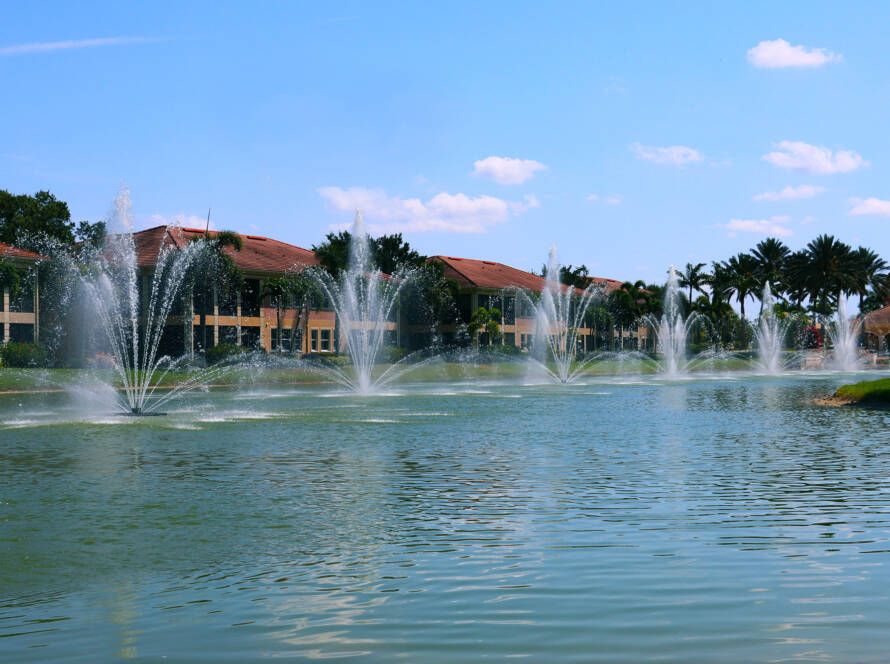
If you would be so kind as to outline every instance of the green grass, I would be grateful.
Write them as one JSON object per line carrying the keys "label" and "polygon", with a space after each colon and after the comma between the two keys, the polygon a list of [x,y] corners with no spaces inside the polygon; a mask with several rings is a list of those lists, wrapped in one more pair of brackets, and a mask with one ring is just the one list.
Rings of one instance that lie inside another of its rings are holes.
{"label": "green grass", "polygon": [[[526,358],[521,357],[514,361],[508,360],[489,362],[436,362],[407,371],[402,380],[416,382],[457,381],[480,379],[521,379],[527,372]],[[115,372],[109,369],[99,370],[73,369],[26,369],[0,368],[0,392],[59,390],[81,383],[86,377],[97,378],[111,385],[119,385],[119,380]],[[326,376],[298,367],[277,367],[255,368],[237,365],[210,380],[213,385],[276,385],[321,383],[330,382]],[[651,375],[656,369],[653,365],[634,361],[620,362],[612,360],[604,360],[593,364],[584,375],[591,376],[607,376],[627,372]],[[701,367],[707,370],[728,371],[750,368],[746,360],[731,357],[714,362],[711,367]],[[161,386],[172,386],[186,379],[190,375],[185,370],[170,371],[161,382]],[[379,364],[376,371],[379,376],[389,365]]]}
{"label": "green grass", "polygon": [[866,381],[840,387],[835,394],[835,397],[853,402],[876,403],[890,403],[890,378],[878,379],[880,380]]}

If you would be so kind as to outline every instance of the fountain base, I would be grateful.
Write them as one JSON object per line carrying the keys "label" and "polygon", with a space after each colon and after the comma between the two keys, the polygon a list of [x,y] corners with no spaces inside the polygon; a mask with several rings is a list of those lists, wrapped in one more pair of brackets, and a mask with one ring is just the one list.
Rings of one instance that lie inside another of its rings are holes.
{"label": "fountain base", "polygon": [[163,412],[125,412],[123,413],[118,413],[118,415],[129,417],[143,417],[164,416],[169,413]]}

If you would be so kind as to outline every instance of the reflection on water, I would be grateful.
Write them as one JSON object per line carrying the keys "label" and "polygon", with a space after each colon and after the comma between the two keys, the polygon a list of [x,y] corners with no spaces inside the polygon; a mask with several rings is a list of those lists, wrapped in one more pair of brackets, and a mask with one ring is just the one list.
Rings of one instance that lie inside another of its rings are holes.
{"label": "reflection on water", "polygon": [[890,641],[885,622],[890,580],[888,416],[884,411],[816,408],[809,401],[835,388],[837,378],[740,379],[628,384],[612,381],[571,386],[475,385],[442,385],[359,399],[321,390],[198,394],[179,413],[147,420],[86,416],[70,410],[59,395],[0,398],[0,662],[139,659],[252,661],[264,657],[369,657],[374,660],[451,661],[524,656],[534,661],[636,662],[657,657],[677,661],[885,661]]}

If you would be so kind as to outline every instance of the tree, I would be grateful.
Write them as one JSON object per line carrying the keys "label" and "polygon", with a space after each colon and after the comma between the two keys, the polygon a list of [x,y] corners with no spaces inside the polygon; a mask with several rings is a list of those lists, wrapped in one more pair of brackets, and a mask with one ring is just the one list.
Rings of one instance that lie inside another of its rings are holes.
{"label": "tree", "polygon": [[[377,238],[369,238],[371,257],[377,269],[386,274],[395,274],[403,270],[421,268],[427,258],[411,248],[409,243],[405,241],[400,232],[389,235],[383,235]],[[321,267],[336,278],[342,270],[348,269],[352,237],[349,231],[341,231],[337,233],[328,233],[322,243],[312,246]]]}
{"label": "tree", "polygon": [[879,275],[887,270],[888,265],[876,252],[861,246],[852,252],[851,258],[855,271],[853,278],[856,292],[859,296],[859,308],[862,313],[868,293],[869,289]]}
{"label": "tree", "polygon": [[2,297],[2,292],[4,289],[8,290],[10,302],[17,296],[21,290],[24,272],[20,267],[10,260],[0,257],[0,297]]}
{"label": "tree", "polygon": [[850,247],[831,236],[822,234],[808,244],[805,250],[806,263],[801,266],[804,288],[810,299],[811,308],[815,316],[827,316],[832,313],[839,297],[844,293],[858,292],[855,277],[855,257]]}
{"label": "tree", "polygon": [[758,243],[751,253],[756,262],[755,272],[760,283],[769,282],[774,293],[781,294],[784,290],[785,264],[792,251],[778,239],[770,237]]}
{"label": "tree", "polygon": [[561,284],[574,287],[584,291],[590,284],[590,278],[588,268],[583,264],[577,267],[570,265],[560,266],[560,272],[559,279]]}
{"label": "tree", "polygon": [[270,303],[276,308],[276,320],[278,340],[278,351],[282,352],[284,348],[282,331],[283,327],[282,321],[285,310],[291,308],[295,311],[290,330],[290,352],[296,352],[296,332],[300,327],[301,323],[308,319],[308,309],[311,301],[322,294],[314,280],[300,271],[292,271],[284,274],[268,278],[261,283],[262,297],[270,297]]}
{"label": "tree", "polygon": [[26,195],[15,195],[5,190],[0,190],[0,242],[16,245],[24,237],[29,235],[44,234],[57,239],[69,245],[74,243],[74,225],[70,220],[70,212],[66,203],[57,199],[48,191],[39,191],[32,196]]}
{"label": "tree", "polygon": [[100,221],[92,223],[85,221],[80,221],[75,232],[75,236],[77,241],[88,244],[96,249],[100,249],[104,244],[107,233],[107,225],[105,221]]}
{"label": "tree", "polygon": [[729,283],[732,290],[735,294],[740,305],[741,317],[745,318],[745,300],[760,286],[757,276],[757,261],[751,254],[740,253],[727,261],[724,266],[729,275]]}
{"label": "tree", "polygon": [[487,333],[490,343],[496,342],[500,335],[500,321],[502,317],[501,311],[496,308],[487,309],[480,307],[472,316],[470,321],[467,325],[467,332],[474,341],[478,342],[478,334],[483,330]]}
{"label": "tree", "polygon": [[379,270],[387,274],[395,274],[406,269],[417,269],[423,267],[427,258],[411,248],[409,243],[403,240],[401,232],[389,235],[382,235],[371,241],[372,256]]}
{"label": "tree", "polygon": [[693,297],[693,290],[703,293],[702,287],[707,284],[708,274],[703,270],[706,266],[704,262],[695,264],[687,263],[685,270],[681,271],[679,275],[679,285],[683,288],[689,288],[688,300],[692,303]]}
{"label": "tree", "polygon": [[236,232],[223,230],[212,234],[206,233],[193,237],[191,241],[202,243],[200,257],[192,264],[190,282],[192,286],[190,291],[200,302],[200,325],[202,329],[202,348],[207,349],[207,334],[206,315],[215,298],[230,296],[242,287],[243,279],[229,251],[240,251],[243,247],[243,240]]}
{"label": "tree", "polygon": [[607,305],[613,321],[618,328],[618,338],[623,339],[623,330],[637,321],[642,314],[640,291],[643,282],[639,281],[635,283],[625,282],[610,294],[607,301]]}

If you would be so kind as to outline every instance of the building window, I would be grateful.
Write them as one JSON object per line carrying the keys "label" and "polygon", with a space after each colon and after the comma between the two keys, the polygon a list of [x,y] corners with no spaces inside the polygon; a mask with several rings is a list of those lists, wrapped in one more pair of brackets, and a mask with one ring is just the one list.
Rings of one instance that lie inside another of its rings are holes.
{"label": "building window", "polygon": [[459,315],[462,322],[467,323],[470,321],[472,315],[471,306],[471,294],[459,294],[457,298],[457,303]]}
{"label": "building window", "polygon": [[525,293],[520,295],[519,302],[519,318],[530,319],[535,317],[534,307],[533,304]]}
{"label": "building window", "polygon": [[247,348],[251,349],[260,348],[260,327],[245,327],[247,326],[241,328],[241,345]]}
{"label": "building window", "polygon": [[248,279],[244,281],[244,286],[241,297],[241,315],[251,317],[259,316],[260,305],[259,288],[259,281],[255,279]]}
{"label": "building window", "polygon": [[29,343],[34,341],[34,326],[31,324],[11,323],[10,326],[10,339],[12,342]]}
{"label": "building window", "polygon": [[[515,325],[515,297],[511,296],[505,296],[503,299],[503,317],[505,325]],[[516,345],[511,343],[510,345]]]}
{"label": "building window", "polygon": [[327,328],[320,330],[320,348],[321,352],[331,352],[331,329]]}
{"label": "building window", "polygon": [[510,346],[516,346],[516,337],[515,333],[504,333],[504,344]]}
{"label": "building window", "polygon": [[238,344],[237,326],[219,326],[218,330],[219,332],[219,344]]}
{"label": "building window", "polygon": [[31,284],[23,281],[18,295],[14,298],[10,298],[10,312],[34,313],[34,297]]}
{"label": "building window", "polygon": [[281,333],[281,339],[279,343],[278,332],[277,326],[271,329],[271,349],[278,351],[289,351],[291,346],[291,328],[282,328]]}
{"label": "building window", "polygon": [[319,344],[319,328],[313,328],[310,332],[310,342],[311,340],[310,351],[313,352],[318,352]]}

